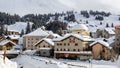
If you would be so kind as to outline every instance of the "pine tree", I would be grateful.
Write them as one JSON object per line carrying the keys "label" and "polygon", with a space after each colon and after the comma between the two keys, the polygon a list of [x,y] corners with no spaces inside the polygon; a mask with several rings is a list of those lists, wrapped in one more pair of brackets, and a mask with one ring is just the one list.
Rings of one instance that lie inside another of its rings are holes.
{"label": "pine tree", "polygon": [[102,22],[100,22],[100,25],[102,25]]}
{"label": "pine tree", "polygon": [[114,24],[112,22],[111,27],[114,27]]}
{"label": "pine tree", "polygon": [[109,26],[107,22],[106,27],[110,27]]}
{"label": "pine tree", "polygon": [[30,33],[31,31],[30,27],[30,23],[28,21],[26,29],[26,34]]}
{"label": "pine tree", "polygon": [[0,26],[0,35],[1,37],[4,33],[4,25],[2,23]]}
{"label": "pine tree", "polygon": [[5,34],[6,35],[8,35],[8,29],[6,27]]}
{"label": "pine tree", "polygon": [[24,30],[22,28],[20,36],[21,38],[24,34]]}

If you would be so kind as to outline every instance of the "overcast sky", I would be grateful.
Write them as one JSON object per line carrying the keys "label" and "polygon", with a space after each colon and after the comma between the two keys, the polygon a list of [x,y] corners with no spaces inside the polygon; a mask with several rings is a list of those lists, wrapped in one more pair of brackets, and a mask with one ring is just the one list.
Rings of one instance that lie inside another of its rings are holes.
{"label": "overcast sky", "polygon": [[103,10],[108,11],[119,14],[120,10],[120,4],[119,6],[120,0],[0,0],[0,11],[4,12],[8,12],[12,14],[16,13],[20,15],[24,15],[30,13],[46,13],[56,11],[61,11],[61,12],[65,10],[65,11],[68,10],[73,10],[77,11],[82,10]]}

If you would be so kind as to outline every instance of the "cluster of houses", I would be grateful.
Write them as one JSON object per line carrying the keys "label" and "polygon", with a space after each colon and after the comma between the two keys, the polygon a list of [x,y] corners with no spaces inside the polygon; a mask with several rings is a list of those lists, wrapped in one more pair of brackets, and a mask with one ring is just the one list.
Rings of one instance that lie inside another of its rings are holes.
{"label": "cluster of houses", "polygon": [[50,57],[61,58],[65,58],[76,59],[85,60],[93,58],[96,59],[102,59],[107,60],[111,59],[111,55],[112,47],[107,41],[103,39],[104,40],[98,39],[97,40],[95,39],[90,37],[90,33],[89,30],[86,25],[82,24],[78,24],[76,25],[70,29],[68,30],[70,31],[63,30],[63,36],[60,36],[51,32],[52,31],[46,31],[45,29],[39,28],[36,30],[30,33],[23,36],[23,48],[27,49],[36,50],[36,53],[40,55],[41,56]]}
{"label": "cluster of houses", "polygon": [[[1,51],[3,46],[7,46],[7,49],[10,50],[14,50],[16,46],[16,50],[17,48],[16,44],[17,45],[23,45],[23,50],[36,50],[36,53],[41,56],[50,57],[60,58],[77,59],[83,60],[94,59],[100,59],[109,60],[111,59],[113,54],[111,53],[113,50],[113,49],[117,50],[118,53],[120,53],[120,45],[119,47],[120,41],[120,34],[119,36],[120,30],[120,26],[116,26],[115,28],[105,28],[104,30],[96,29],[90,29],[84,24],[78,24],[71,27],[67,30],[63,30],[62,32],[62,36],[61,36],[50,31],[45,30],[45,27],[43,27],[39,28],[32,32],[23,36],[21,39],[19,36],[19,32],[10,31],[10,35],[6,36],[3,39],[1,36],[0,41],[0,49]],[[92,32],[94,33],[91,34],[91,32]],[[100,38],[97,37],[101,36],[100,37]],[[95,32],[96,30],[96,34]],[[92,38],[91,36],[92,35]],[[107,39],[104,39],[105,38]]]}

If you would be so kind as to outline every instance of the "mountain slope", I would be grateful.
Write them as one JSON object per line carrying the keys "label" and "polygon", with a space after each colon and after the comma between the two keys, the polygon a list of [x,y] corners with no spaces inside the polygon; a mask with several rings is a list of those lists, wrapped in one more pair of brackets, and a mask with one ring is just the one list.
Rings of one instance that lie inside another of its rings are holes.
{"label": "mountain slope", "polygon": [[31,13],[35,13],[34,14],[38,13],[42,14],[47,13],[60,12],[70,10],[80,11],[81,10],[91,10],[89,9],[98,10],[108,10],[108,11],[113,9],[114,3],[113,6],[110,6],[111,4],[112,3],[107,0],[0,0],[0,11],[5,12],[11,13],[12,14],[17,13],[15,14],[23,15]]}

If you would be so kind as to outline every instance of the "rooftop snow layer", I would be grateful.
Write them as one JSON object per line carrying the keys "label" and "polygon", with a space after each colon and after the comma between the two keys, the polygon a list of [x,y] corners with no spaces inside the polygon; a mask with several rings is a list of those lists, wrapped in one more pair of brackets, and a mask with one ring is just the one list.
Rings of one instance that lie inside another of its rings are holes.
{"label": "rooftop snow layer", "polygon": [[50,45],[54,45],[54,41],[53,43],[52,39],[46,38],[44,38],[40,40],[35,44],[33,45],[35,46],[42,41],[44,41],[50,44]]}
{"label": "rooftop snow layer", "polygon": [[17,45],[15,43],[9,40],[4,40],[0,42],[0,46],[2,46],[10,42],[15,45]]}
{"label": "rooftop snow layer", "polygon": [[67,34],[62,37],[54,39],[54,41],[60,41],[68,37],[73,36],[80,39],[84,41],[93,41],[95,40],[87,36],[86,37],[82,36],[81,36],[78,34],[74,34],[70,33],[72,34]]}
{"label": "rooftop snow layer", "polygon": [[84,24],[76,24],[78,25],[74,25],[70,30],[77,30],[81,29],[88,30],[88,27]]}
{"label": "rooftop snow layer", "polygon": [[115,34],[114,30],[116,29],[113,28],[105,28],[106,31],[110,34]]}
{"label": "rooftop snow layer", "polygon": [[96,41],[90,44],[90,46],[93,46],[94,44],[99,43],[108,48],[110,49],[113,48],[108,45],[110,44],[101,40],[96,40]]}
{"label": "rooftop snow layer", "polygon": [[28,34],[24,35],[25,36],[48,36],[49,34],[45,31],[44,31],[40,28],[39,28],[34,31]]}

